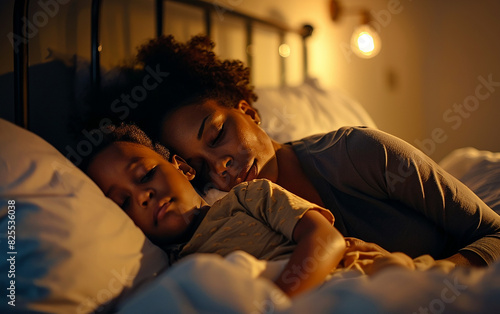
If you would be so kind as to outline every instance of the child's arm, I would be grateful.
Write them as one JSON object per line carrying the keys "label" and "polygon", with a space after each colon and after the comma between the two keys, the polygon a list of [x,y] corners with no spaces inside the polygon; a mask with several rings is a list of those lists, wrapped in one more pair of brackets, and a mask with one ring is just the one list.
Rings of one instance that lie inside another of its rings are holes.
{"label": "child's arm", "polygon": [[293,232],[293,239],[297,245],[283,271],[275,282],[287,295],[293,296],[317,286],[323,282],[325,278],[338,264],[342,258],[346,247],[344,237],[331,224],[322,214],[315,210],[308,210],[297,223]]}

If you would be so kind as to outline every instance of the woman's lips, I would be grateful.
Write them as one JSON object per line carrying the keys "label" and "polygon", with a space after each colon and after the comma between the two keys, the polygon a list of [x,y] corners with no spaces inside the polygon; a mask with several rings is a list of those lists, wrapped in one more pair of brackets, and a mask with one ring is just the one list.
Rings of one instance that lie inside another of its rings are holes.
{"label": "woman's lips", "polygon": [[258,174],[257,172],[258,168],[257,170],[256,160],[255,159],[252,165],[248,171],[245,178],[244,177],[244,181],[250,181],[256,178]]}
{"label": "woman's lips", "polygon": [[257,172],[257,168],[256,161],[255,159],[249,168],[246,168],[241,171],[239,176],[236,178],[234,186],[242,182],[250,181],[256,178],[258,173]]}

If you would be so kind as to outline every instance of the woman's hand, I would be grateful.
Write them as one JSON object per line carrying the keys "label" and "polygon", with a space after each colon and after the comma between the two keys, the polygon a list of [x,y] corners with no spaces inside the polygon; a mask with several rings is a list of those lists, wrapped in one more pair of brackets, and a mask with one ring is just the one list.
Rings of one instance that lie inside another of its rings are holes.
{"label": "woman's hand", "polygon": [[387,255],[391,253],[378,245],[374,243],[366,242],[360,239],[352,237],[345,237],[346,245],[346,253],[349,252],[355,251],[368,252],[378,252],[384,255]]}
{"label": "woman's hand", "polygon": [[412,259],[404,253],[399,252],[391,253],[374,243],[370,243],[356,238],[346,237],[346,251],[342,263],[345,268],[354,268],[368,275],[374,274],[388,267],[393,267],[395,266],[413,270],[415,269],[415,265]]}

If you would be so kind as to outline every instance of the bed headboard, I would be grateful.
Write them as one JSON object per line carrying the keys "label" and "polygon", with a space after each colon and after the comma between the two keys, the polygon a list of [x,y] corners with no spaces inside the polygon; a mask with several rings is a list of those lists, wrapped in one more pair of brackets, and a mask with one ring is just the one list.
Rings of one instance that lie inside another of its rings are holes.
{"label": "bed headboard", "polygon": [[[221,5],[200,0],[154,0],[155,12],[155,33],[157,37],[164,33],[165,2],[173,2],[198,8],[203,11],[205,32],[208,36],[212,35],[213,16],[221,12],[238,19],[245,23],[246,63],[252,68],[254,57],[251,51],[254,37],[254,30],[256,25],[263,25],[277,33],[281,44],[285,43],[285,35],[291,33],[300,35],[302,39],[302,63],[304,80],[308,75],[308,60],[306,39],[312,34],[313,27],[307,24],[297,28],[291,27],[276,20],[263,18],[239,11],[232,7],[226,7]],[[21,39],[20,44],[14,48],[14,107],[15,123],[30,130],[29,112],[30,108],[29,91],[29,41],[27,37],[26,24],[29,6],[29,0],[15,0],[13,30],[14,36]],[[91,7],[91,36],[90,84],[94,90],[99,90],[101,83],[101,73],[100,28],[102,0],[92,0]],[[280,84],[285,85],[287,76],[284,58],[280,57],[279,70]]]}

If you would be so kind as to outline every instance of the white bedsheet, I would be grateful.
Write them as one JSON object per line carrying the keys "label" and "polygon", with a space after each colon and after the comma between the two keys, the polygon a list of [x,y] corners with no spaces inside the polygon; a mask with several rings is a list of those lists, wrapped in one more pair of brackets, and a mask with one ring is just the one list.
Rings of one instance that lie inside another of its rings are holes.
{"label": "white bedsheet", "polygon": [[481,150],[471,147],[465,147],[453,151],[440,162],[440,165],[446,170],[460,180],[472,190],[487,204],[500,215],[500,152],[493,152]]}
{"label": "white bedsheet", "polygon": [[284,264],[280,262],[267,262],[259,261],[242,252],[236,252],[226,258],[204,254],[194,255],[177,264],[134,297],[123,304],[120,313],[157,313],[161,312],[180,313],[334,313],[500,313],[500,262],[489,268],[477,269],[458,268],[447,274],[437,269],[426,271],[413,271],[397,268],[392,268],[370,277],[362,275],[335,277],[316,290],[300,296],[292,300],[283,294],[268,278],[273,278]]}

